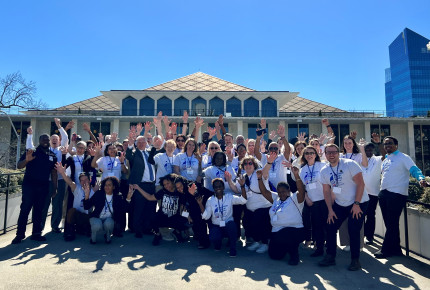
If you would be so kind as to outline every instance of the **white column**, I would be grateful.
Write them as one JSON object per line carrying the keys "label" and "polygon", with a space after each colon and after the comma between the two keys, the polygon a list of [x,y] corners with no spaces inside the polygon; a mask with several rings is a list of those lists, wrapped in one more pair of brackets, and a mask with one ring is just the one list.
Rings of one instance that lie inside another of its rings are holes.
{"label": "white column", "polygon": [[412,122],[408,122],[407,125],[408,143],[408,148],[409,152],[408,154],[414,161],[415,163],[415,147],[414,128],[414,123]]}
{"label": "white column", "polygon": [[262,104],[261,100],[258,100],[259,105],[259,109],[258,116],[261,116],[262,118]]}
{"label": "white column", "polygon": [[243,122],[242,120],[238,120],[237,123],[237,135],[235,136],[239,135],[243,135]]}
{"label": "white column", "polygon": [[119,119],[114,119],[111,123],[111,132],[115,132],[119,133]]}
{"label": "white column", "polygon": [[369,143],[371,139],[371,134],[370,123],[369,121],[365,121],[364,124],[364,135],[365,135],[364,137]]}
{"label": "white column", "polygon": [[[36,135],[38,139],[38,135],[36,129],[37,131],[37,119],[35,118],[31,118],[30,124],[32,128],[33,132],[33,141]],[[25,128],[21,129],[24,130],[28,130]],[[21,132],[20,136],[22,134]],[[37,139],[36,141],[38,141]],[[38,142],[37,143],[38,145]]]}

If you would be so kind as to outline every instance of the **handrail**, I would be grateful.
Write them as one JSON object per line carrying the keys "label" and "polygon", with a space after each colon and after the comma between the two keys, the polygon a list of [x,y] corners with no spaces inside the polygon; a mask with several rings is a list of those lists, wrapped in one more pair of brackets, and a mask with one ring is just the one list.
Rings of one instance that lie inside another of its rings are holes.
{"label": "handrail", "polygon": [[3,234],[6,234],[7,228],[8,207],[9,197],[11,189],[16,187],[18,186],[11,186],[10,184],[11,180],[11,176],[16,175],[24,175],[24,172],[18,172],[14,173],[0,173],[0,177],[7,175],[6,187],[0,188],[0,190],[5,189],[6,189],[5,209],[4,214],[4,223]]}

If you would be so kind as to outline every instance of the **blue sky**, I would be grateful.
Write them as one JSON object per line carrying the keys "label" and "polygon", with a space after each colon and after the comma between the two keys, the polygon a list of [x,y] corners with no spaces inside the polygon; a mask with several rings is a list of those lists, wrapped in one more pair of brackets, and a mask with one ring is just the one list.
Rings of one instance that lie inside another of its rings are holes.
{"label": "blue sky", "polygon": [[5,1],[1,4],[2,16],[0,20],[2,39],[0,46],[0,77],[19,70],[26,79],[36,81],[37,95],[53,108],[100,95],[100,90],[123,89],[142,89],[199,71],[258,90],[297,91],[302,97],[348,110],[385,110],[384,69],[389,66],[388,46],[406,26],[427,38],[430,34],[429,16],[430,4],[428,0],[355,1],[341,0],[319,1],[176,1]]}

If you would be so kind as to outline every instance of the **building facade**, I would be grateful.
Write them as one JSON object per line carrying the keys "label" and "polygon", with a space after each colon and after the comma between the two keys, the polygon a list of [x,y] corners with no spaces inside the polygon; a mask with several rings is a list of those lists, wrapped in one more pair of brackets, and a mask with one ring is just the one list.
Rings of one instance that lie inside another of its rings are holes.
{"label": "building facade", "polygon": [[[127,137],[130,126],[140,122],[151,121],[160,110],[171,120],[179,124],[178,131],[182,131],[182,114],[185,109],[189,114],[189,133],[194,129],[193,119],[197,116],[201,116],[205,123],[201,130],[206,130],[207,126],[213,126],[220,113],[224,115],[226,129],[234,135],[240,134],[247,138],[255,138],[258,125],[262,118],[266,119],[269,131],[276,130],[279,124],[285,125],[289,142],[294,143],[299,133],[316,134],[327,133],[326,127],[320,122],[324,118],[328,118],[337,137],[335,142],[340,146],[342,137],[353,130],[357,132],[357,137],[370,141],[371,134],[375,132],[384,136],[393,135],[399,139],[399,149],[411,156],[424,171],[430,170],[430,148],[428,140],[430,136],[430,119],[426,117],[414,118],[385,117],[377,114],[361,112],[350,112],[316,102],[298,96],[299,92],[277,91],[256,91],[200,72],[185,77],[142,90],[122,90],[102,91],[102,95],[52,110],[36,111],[28,111],[10,116],[15,127],[20,135],[19,140],[22,149],[25,145],[27,127],[32,125],[35,137],[45,133],[53,134],[58,132],[53,119],[57,117],[61,119],[64,125],[72,119],[75,123],[75,131],[85,139],[90,138],[82,128],[83,123],[89,123],[93,134],[118,132],[121,140]],[[0,167],[12,167],[18,141],[7,117],[0,114],[0,157]]]}
{"label": "building facade", "polygon": [[405,28],[393,42],[389,46],[390,68],[386,70],[385,82],[386,104],[387,115],[400,117],[421,116],[428,116],[430,109],[430,40],[407,28]]}

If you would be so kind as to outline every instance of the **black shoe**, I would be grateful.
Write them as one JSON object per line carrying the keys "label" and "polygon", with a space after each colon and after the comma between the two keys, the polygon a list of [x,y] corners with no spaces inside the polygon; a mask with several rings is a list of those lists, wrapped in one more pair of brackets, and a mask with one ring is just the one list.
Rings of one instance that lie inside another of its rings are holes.
{"label": "black shoe", "polygon": [[30,239],[36,241],[41,241],[39,242],[44,241],[48,240],[46,238],[46,237],[39,235],[32,235],[30,238]]}
{"label": "black shoe", "polygon": [[90,244],[95,245],[97,243],[91,239],[90,238],[90,242],[89,240]]}
{"label": "black shoe", "polygon": [[162,238],[161,234],[155,234],[153,239],[152,244],[153,246],[157,246],[160,245],[161,240]]}
{"label": "black shoe", "polygon": [[173,233],[173,234],[176,238],[179,243],[183,243],[187,241],[187,240],[183,238],[181,233],[176,231],[175,229],[172,233]]}
{"label": "black shoe", "polygon": [[353,259],[352,258],[351,263],[348,268],[349,271],[357,271],[361,269],[361,265],[359,261],[359,259]]}
{"label": "black shoe", "polygon": [[12,240],[11,244],[18,244],[22,242],[22,240],[26,237],[24,236],[17,236]]}
{"label": "black shoe", "polygon": [[138,238],[143,238],[143,234],[139,232],[137,232],[136,234],[135,232],[135,237]]}
{"label": "black shoe", "polygon": [[324,258],[324,259],[319,262],[318,265],[322,267],[333,266],[331,265],[336,265],[336,263],[335,258],[331,255],[327,254]]}
{"label": "black shoe", "polygon": [[290,257],[290,260],[289,258],[288,264],[294,266],[298,265],[298,264],[300,260],[298,256],[294,257]]}
{"label": "black shoe", "polygon": [[322,256],[324,255],[324,251],[322,250],[316,249],[318,250],[313,251],[315,252],[311,254],[310,257],[317,257]]}
{"label": "black shoe", "polygon": [[211,243],[205,242],[199,242],[198,245],[198,249],[205,249],[209,248],[210,244]]}
{"label": "black shoe", "polygon": [[374,245],[374,244],[373,240],[368,240],[367,242],[366,240],[366,245]]}
{"label": "black shoe", "polygon": [[237,252],[236,249],[233,249],[229,251],[229,256],[233,258],[237,256]]}
{"label": "black shoe", "polygon": [[61,233],[61,230],[58,228],[52,228],[51,232],[56,233]]}

